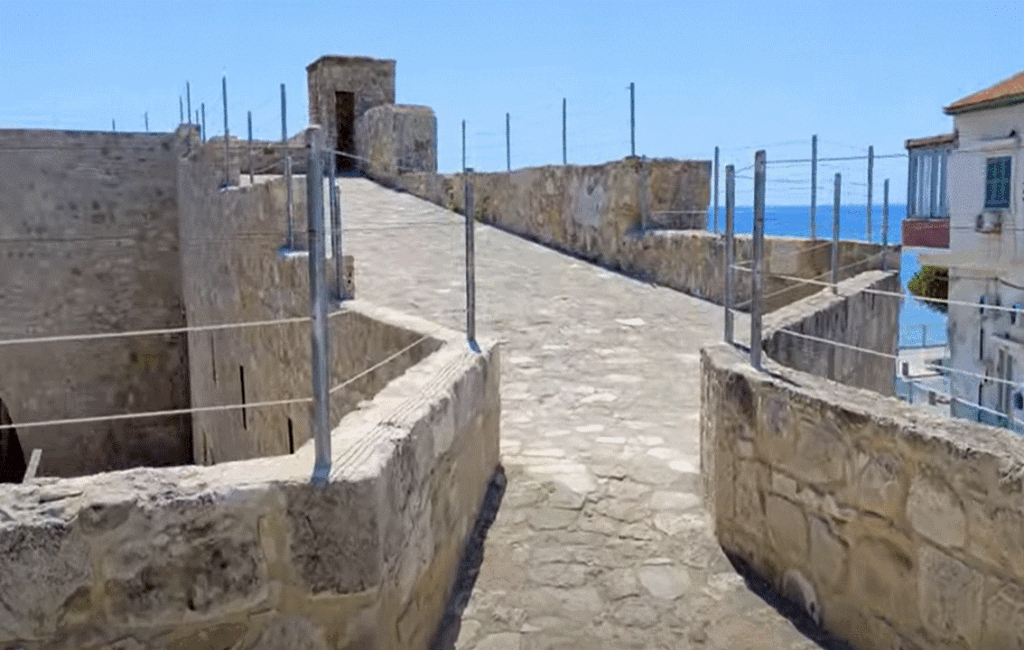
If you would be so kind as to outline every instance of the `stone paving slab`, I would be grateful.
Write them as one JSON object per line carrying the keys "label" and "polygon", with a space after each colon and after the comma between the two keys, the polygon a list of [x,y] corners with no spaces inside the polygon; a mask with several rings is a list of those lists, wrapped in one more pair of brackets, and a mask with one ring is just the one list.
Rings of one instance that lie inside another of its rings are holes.
{"label": "stone paving slab", "polygon": [[[488,226],[476,226],[478,332],[502,339],[502,459],[509,481],[497,518],[487,537],[483,564],[463,619],[457,647],[464,650],[532,650],[564,648],[727,648],[733,650],[791,650],[819,648],[745,585],[713,538],[710,518],[698,496],[700,345],[721,339],[722,309],[709,303],[613,273]],[[354,254],[359,297],[417,314],[455,328],[464,328],[464,225],[459,216],[411,196],[388,190],[362,179],[340,179],[345,254]],[[748,326],[739,317],[736,332]]]}

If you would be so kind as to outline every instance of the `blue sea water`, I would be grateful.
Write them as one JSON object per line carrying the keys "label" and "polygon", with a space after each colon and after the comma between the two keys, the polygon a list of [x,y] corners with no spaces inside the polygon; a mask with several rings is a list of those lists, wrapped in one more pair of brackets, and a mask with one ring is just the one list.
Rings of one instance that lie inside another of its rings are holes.
{"label": "blue sea water", "polygon": [[[900,315],[900,347],[922,345],[922,334],[927,345],[940,345],[946,343],[946,317],[927,307],[908,293],[903,302]],[[810,206],[767,206],[765,210],[765,234],[779,236],[810,237]],[[866,209],[864,205],[843,205],[840,211],[840,239],[867,241]],[[906,205],[889,205],[888,243],[899,244],[901,235],[901,224],[906,212]],[[822,205],[817,208],[815,217],[816,225],[815,231],[818,238],[831,239],[833,215],[831,205]],[[905,291],[908,282],[920,268],[915,252],[903,252],[901,263],[900,279]],[[753,224],[752,208],[748,206],[737,206],[735,210],[735,232],[740,233],[751,233]],[[882,242],[882,215],[880,206],[872,206],[872,242]],[[720,206],[718,219],[719,231],[724,231],[724,209]],[[709,228],[713,227],[713,214],[709,211]]]}

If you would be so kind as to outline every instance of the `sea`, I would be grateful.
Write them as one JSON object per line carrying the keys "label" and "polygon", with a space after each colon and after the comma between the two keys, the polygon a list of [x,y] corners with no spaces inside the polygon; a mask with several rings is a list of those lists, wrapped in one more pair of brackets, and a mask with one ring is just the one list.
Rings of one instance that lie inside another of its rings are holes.
{"label": "sea", "polygon": [[[946,344],[946,317],[923,304],[907,291],[907,284],[920,268],[916,252],[903,252],[901,261],[900,280],[906,294],[900,313],[900,347],[916,347]],[[765,235],[772,236],[811,237],[810,208],[806,206],[765,206]],[[843,205],[840,210],[840,239],[867,241],[867,214],[865,205]],[[906,213],[906,205],[889,205],[888,240],[891,245],[900,243],[902,221]],[[832,238],[833,211],[831,205],[822,205],[817,208],[815,217],[817,238],[826,239]],[[735,207],[734,225],[736,233],[751,233],[753,226],[752,206]],[[882,242],[882,221],[881,206],[874,205],[872,212],[872,242]],[[720,206],[718,222],[720,232],[725,230],[724,209]],[[708,227],[713,228],[713,214],[709,211]]]}

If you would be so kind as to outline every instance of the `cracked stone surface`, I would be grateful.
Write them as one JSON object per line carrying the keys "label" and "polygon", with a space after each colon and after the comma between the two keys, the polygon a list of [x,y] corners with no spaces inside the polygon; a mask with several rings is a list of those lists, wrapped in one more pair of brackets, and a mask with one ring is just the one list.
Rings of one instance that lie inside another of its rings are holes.
{"label": "cracked stone surface", "polygon": [[[721,339],[723,317],[719,306],[613,273],[486,225],[476,224],[477,332],[503,340],[501,454],[509,482],[497,518],[487,537],[483,565],[464,615],[457,646],[460,650],[586,648],[728,648],[732,650],[808,650],[820,647],[744,585],[714,539],[710,519],[699,498],[699,347]],[[344,229],[344,253],[355,255],[357,296],[458,329],[464,329],[464,223],[461,217],[412,196],[387,190],[361,178],[339,179]],[[744,332],[745,319],[737,317],[736,333]]]}

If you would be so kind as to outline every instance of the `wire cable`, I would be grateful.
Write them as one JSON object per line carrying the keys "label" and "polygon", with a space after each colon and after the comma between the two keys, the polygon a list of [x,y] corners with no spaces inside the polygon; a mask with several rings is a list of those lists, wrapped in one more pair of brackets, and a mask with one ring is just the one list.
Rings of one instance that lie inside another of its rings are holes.
{"label": "wire cable", "polygon": [[411,344],[394,353],[388,357],[354,376],[335,386],[328,391],[330,395],[385,365],[424,341],[431,337],[428,335],[424,335]]}

